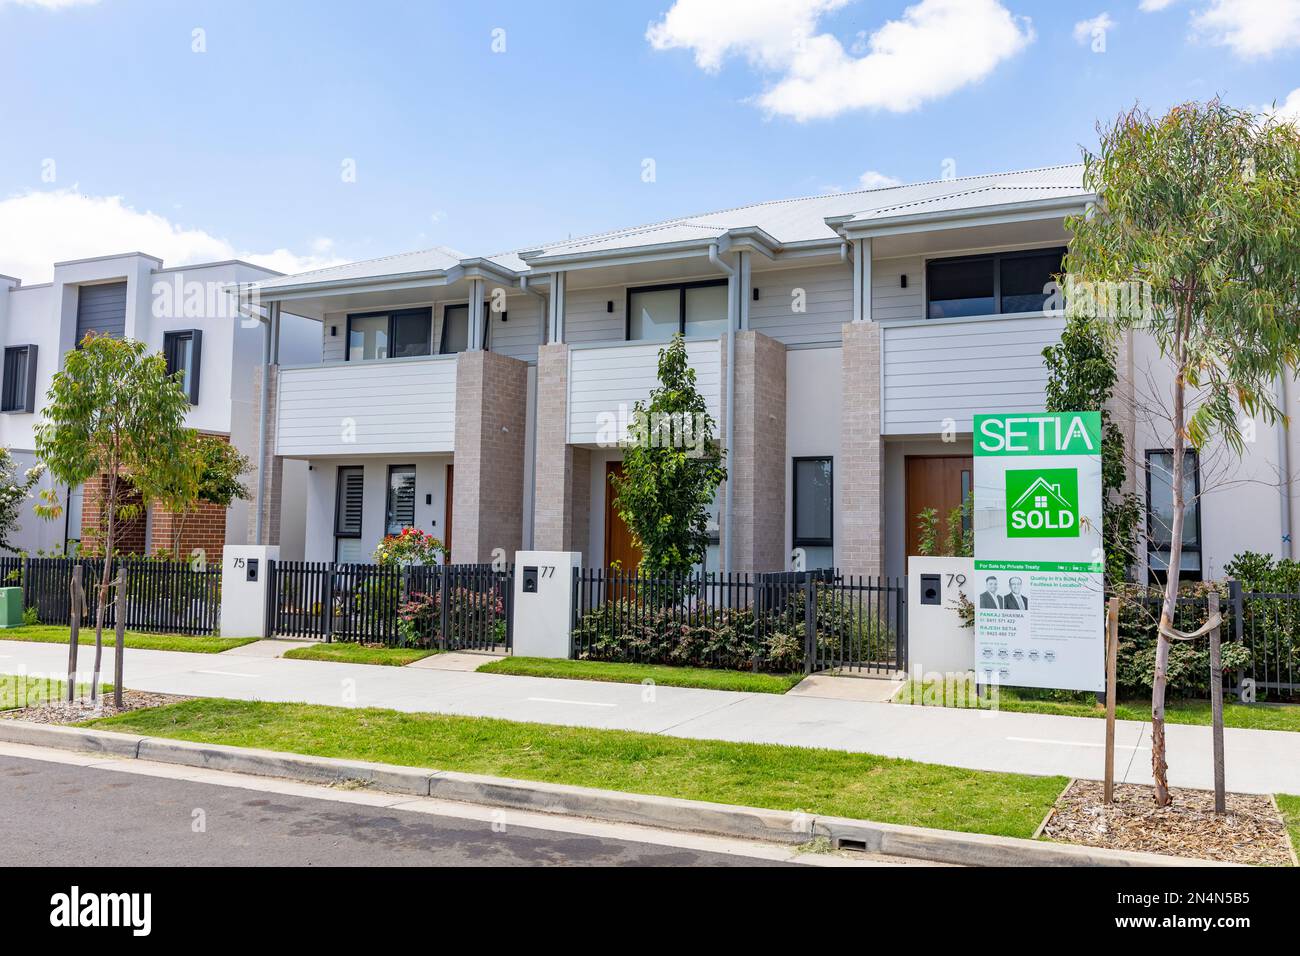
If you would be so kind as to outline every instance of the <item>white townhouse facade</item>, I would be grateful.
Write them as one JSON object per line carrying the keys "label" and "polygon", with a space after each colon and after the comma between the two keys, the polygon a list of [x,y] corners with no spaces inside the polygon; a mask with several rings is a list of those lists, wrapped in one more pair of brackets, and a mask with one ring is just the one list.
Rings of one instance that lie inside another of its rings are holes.
{"label": "white townhouse facade", "polygon": [[[306,465],[306,559],[366,562],[383,535],[413,525],[447,540],[454,563],[486,561],[521,548],[581,551],[588,566],[634,566],[639,555],[614,507],[608,477],[620,467],[622,422],[655,384],[658,351],[673,333],[683,332],[692,366],[728,451],[729,480],[720,496],[709,569],[756,571],[787,569],[796,551],[809,567],[833,566],[852,574],[902,575],[917,543],[916,514],[930,506],[945,514],[971,490],[973,414],[1043,410],[1046,374],[1041,350],[1058,340],[1065,318],[1049,309],[1048,286],[1070,242],[1065,220],[1094,202],[1076,165],[766,202],[499,254],[476,257],[440,248],[261,281],[254,288],[272,314],[290,311],[318,322],[321,360],[269,366],[261,544],[277,544],[276,473],[294,461]],[[1272,491],[1244,509],[1232,483],[1204,490],[1186,545],[1208,576],[1240,549],[1284,553],[1295,511],[1277,479],[1297,453],[1293,434],[1262,429],[1238,472],[1273,478]],[[1117,410],[1137,461],[1152,461],[1151,478],[1135,467],[1132,484],[1159,511],[1169,495],[1160,429]],[[1152,343],[1128,339],[1120,353],[1125,396],[1160,363]],[[1158,533],[1139,573],[1161,562]],[[1295,385],[1280,383],[1289,403]]]}
{"label": "white townhouse facade", "polygon": [[[139,252],[55,263],[51,282],[27,285],[16,278],[0,276],[0,340],[3,344],[3,366],[0,381],[0,438],[22,471],[36,464],[34,428],[40,422],[47,391],[64,359],[89,332],[144,341],[151,351],[163,351],[172,370],[183,370],[191,405],[185,424],[200,431],[227,438],[253,461],[256,451],[255,384],[264,360],[262,323],[238,317],[238,287],[280,274],[237,260],[168,268],[161,259]],[[13,542],[18,550],[33,554],[70,552],[83,537],[83,524],[93,520],[94,488],[56,488],[64,508],[62,519],[44,520],[25,507]],[[184,541],[219,550],[222,543],[247,543],[251,503],[237,501],[226,513],[200,514],[186,524]],[[283,354],[297,361],[319,361],[320,343],[316,324],[287,315],[281,337]],[[305,467],[291,466],[284,481],[291,495],[286,513],[286,553],[301,551]],[[123,537],[123,553],[150,553],[172,545],[154,532],[160,516],[154,511]],[[52,488],[48,473],[39,488]]]}

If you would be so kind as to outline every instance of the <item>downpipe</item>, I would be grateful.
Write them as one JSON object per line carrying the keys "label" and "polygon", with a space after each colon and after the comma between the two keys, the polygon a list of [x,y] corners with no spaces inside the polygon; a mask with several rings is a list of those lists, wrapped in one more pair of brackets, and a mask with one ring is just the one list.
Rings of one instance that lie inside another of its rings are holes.
{"label": "downpipe", "polygon": [[[727,336],[726,352],[727,357],[726,409],[725,445],[729,456],[734,446],[735,343],[737,270],[720,257],[718,243],[710,243],[708,253],[710,262],[728,277]],[[724,574],[730,574],[733,566],[732,541],[732,531],[734,508],[732,469],[728,467],[725,483],[725,512],[722,531],[723,557],[720,568]]]}

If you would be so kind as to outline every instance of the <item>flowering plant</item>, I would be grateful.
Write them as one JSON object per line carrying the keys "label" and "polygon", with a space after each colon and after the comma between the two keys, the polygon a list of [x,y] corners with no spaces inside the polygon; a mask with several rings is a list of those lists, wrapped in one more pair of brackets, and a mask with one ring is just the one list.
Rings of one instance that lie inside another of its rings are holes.
{"label": "flowering plant", "polygon": [[433,535],[413,527],[404,527],[399,534],[387,535],[380,543],[373,554],[376,564],[387,566],[398,565],[432,565],[438,562],[439,557],[446,554],[446,549],[441,541]]}

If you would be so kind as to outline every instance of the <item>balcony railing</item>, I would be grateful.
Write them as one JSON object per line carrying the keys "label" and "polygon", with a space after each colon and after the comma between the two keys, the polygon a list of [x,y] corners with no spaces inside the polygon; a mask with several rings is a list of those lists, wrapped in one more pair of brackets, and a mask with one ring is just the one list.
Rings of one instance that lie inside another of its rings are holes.
{"label": "balcony railing", "polygon": [[276,454],[297,458],[392,453],[407,454],[453,452],[455,431],[456,355],[367,362],[339,362],[280,369],[277,406]]}

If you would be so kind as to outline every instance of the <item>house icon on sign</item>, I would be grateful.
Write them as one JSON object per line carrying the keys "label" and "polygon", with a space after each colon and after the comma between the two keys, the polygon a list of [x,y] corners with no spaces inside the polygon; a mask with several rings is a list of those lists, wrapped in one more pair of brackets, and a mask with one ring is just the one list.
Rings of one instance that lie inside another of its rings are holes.
{"label": "house icon on sign", "polygon": [[1013,509],[1019,509],[1027,499],[1032,497],[1033,501],[1031,507],[1037,510],[1048,509],[1054,502],[1057,507],[1071,508],[1072,504],[1062,495],[1060,483],[1049,483],[1044,477],[1038,476],[1013,504]]}

